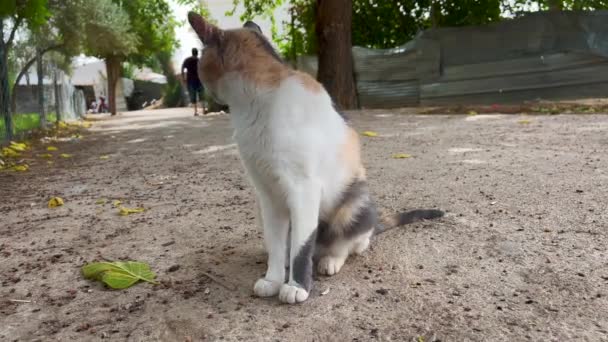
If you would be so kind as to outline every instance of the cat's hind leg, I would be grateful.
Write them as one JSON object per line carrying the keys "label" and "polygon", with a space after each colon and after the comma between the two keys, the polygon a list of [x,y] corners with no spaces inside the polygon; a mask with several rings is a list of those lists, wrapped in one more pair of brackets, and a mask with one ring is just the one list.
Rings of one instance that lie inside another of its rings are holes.
{"label": "cat's hind leg", "polygon": [[361,253],[368,248],[374,227],[377,221],[377,210],[368,193],[366,182],[362,179],[352,183],[344,193],[341,201],[334,214],[327,218],[327,223],[322,222],[319,226],[318,251],[317,257],[319,261],[317,267],[319,273],[325,275],[334,275],[340,271],[349,255]]}
{"label": "cat's hind leg", "polygon": [[317,267],[317,271],[321,274],[331,276],[337,274],[341,269],[345,263],[349,255],[356,254],[361,254],[368,248],[373,231],[371,228],[368,232],[352,237],[337,237],[337,241],[334,241],[330,247],[320,248],[319,259]]}

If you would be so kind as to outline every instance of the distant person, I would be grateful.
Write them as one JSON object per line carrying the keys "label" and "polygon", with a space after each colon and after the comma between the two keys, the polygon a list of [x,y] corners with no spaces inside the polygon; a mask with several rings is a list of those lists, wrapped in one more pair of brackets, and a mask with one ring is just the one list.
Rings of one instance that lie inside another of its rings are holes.
{"label": "distant person", "polygon": [[98,105],[99,105],[98,109],[98,113],[105,113],[109,110],[107,105],[105,97],[102,95],[99,96],[99,101]]}
{"label": "distant person", "polygon": [[202,108],[202,114],[205,115],[205,110],[204,106],[203,101],[204,90],[201,82],[198,76],[198,51],[195,47],[192,50],[192,56],[185,59],[182,65],[181,70],[182,79],[184,79],[184,69],[188,70],[187,71],[185,80],[186,80],[190,101],[194,106],[194,116],[198,116],[197,105],[197,94],[201,102]]}

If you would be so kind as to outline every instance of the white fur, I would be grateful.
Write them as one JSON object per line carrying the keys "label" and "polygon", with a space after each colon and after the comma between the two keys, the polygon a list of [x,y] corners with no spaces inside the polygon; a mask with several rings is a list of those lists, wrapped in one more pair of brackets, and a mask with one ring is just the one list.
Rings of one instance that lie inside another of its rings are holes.
{"label": "white fur", "polygon": [[345,239],[337,241],[330,248],[326,249],[318,245],[318,254],[322,256],[319,261],[317,268],[319,273],[330,276],[338,273],[350,254],[360,254],[368,248],[373,232],[371,229],[369,232],[361,235],[353,239]]}
{"label": "white fur", "polygon": [[[349,171],[345,163],[338,158],[340,150],[347,137],[347,125],[334,109],[329,96],[324,90],[313,92],[303,86],[296,77],[286,78],[277,89],[260,88],[244,80],[236,73],[228,73],[221,78],[213,92],[230,106],[232,123],[235,131],[234,137],[244,166],[256,192],[269,259],[266,277],[257,281],[254,288],[256,295],[264,297],[278,294],[281,301],[288,303],[302,302],[308,298],[308,292],[293,281],[293,262],[297,253],[317,227],[319,216],[333,208],[348,180]],[[286,278],[285,264],[292,265],[287,284],[283,284]],[[290,221],[291,225],[290,243],[287,239]],[[287,247],[291,250],[290,260],[286,260],[288,253]],[[344,262],[333,268],[336,273]]]}

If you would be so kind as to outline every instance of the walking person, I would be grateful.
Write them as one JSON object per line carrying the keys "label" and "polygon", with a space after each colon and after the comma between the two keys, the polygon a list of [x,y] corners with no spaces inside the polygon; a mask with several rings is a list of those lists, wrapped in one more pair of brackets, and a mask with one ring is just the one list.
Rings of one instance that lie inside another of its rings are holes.
{"label": "walking person", "polygon": [[200,102],[201,100],[202,114],[205,115],[205,111],[203,99],[204,97],[204,89],[202,84],[198,76],[198,51],[195,47],[192,50],[192,56],[185,59],[182,65],[181,70],[182,79],[184,79],[184,68],[187,71],[185,80],[186,80],[190,101],[194,106],[194,116],[198,116],[197,103],[197,95]]}

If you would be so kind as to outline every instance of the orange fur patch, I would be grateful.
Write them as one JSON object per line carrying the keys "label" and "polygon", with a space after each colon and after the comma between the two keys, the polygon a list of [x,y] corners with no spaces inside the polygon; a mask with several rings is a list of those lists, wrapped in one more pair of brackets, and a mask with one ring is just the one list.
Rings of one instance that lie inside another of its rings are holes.
{"label": "orange fur patch", "polygon": [[397,215],[393,214],[389,214],[383,210],[381,209],[379,210],[380,214],[380,221],[387,227],[396,227],[398,224],[398,219]]}
{"label": "orange fur patch", "polygon": [[357,215],[363,206],[367,204],[366,198],[358,197],[352,201],[345,203],[336,211],[331,220],[331,226],[337,229],[350,226],[353,220]]}
{"label": "orange fur patch", "polygon": [[[365,180],[365,170],[361,162],[359,140],[359,136],[355,130],[350,127],[348,127],[346,138],[339,152],[340,154],[338,157],[344,162],[350,174],[348,176],[349,181],[360,181]],[[367,202],[367,198],[356,196],[352,201],[345,203],[337,209],[331,218],[331,224],[335,227],[348,227],[354,218]]]}
{"label": "orange fur patch", "polygon": [[321,92],[322,88],[321,84],[311,76],[309,74],[302,72],[298,71],[294,71],[295,75],[300,82],[301,82],[305,89],[306,89],[314,93],[318,93]]}
{"label": "orange fur patch", "polygon": [[287,66],[278,61],[269,53],[255,33],[249,29],[225,30],[219,46],[210,46],[206,48],[199,64],[199,73],[203,83],[213,86],[223,75],[229,72],[236,72],[246,79],[260,87],[278,87],[281,82],[292,74],[292,70]]}
{"label": "orange fur patch", "polygon": [[343,160],[351,174],[349,178],[355,180],[364,180],[366,176],[365,170],[362,164],[360,154],[359,136],[355,130],[348,126],[348,130],[346,140],[342,146],[339,157]]}

